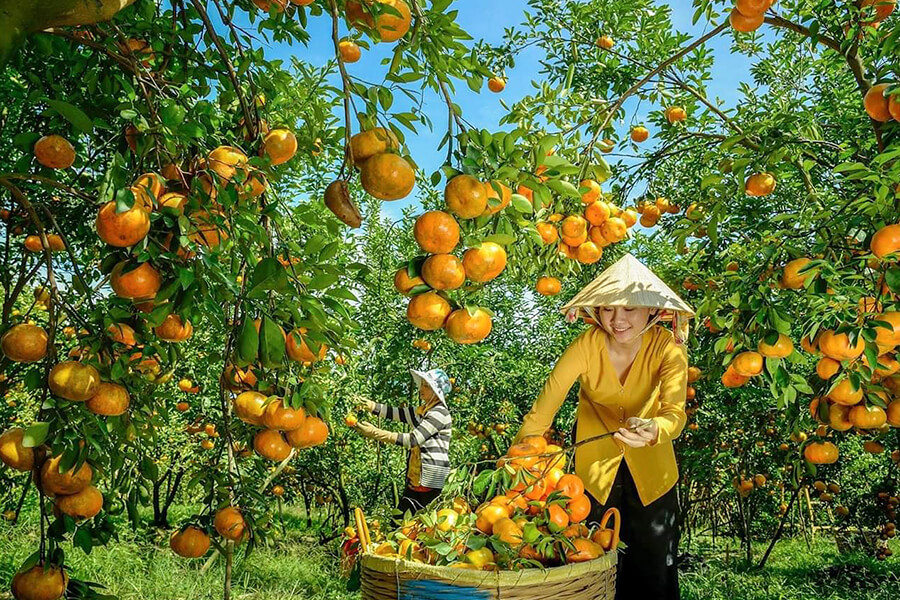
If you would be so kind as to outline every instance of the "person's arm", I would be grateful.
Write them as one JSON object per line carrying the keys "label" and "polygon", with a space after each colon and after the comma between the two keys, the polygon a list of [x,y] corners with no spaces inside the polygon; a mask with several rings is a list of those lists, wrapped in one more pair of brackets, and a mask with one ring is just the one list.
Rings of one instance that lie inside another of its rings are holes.
{"label": "person's arm", "polygon": [[575,339],[559,359],[550,374],[532,408],[524,418],[522,425],[514,439],[513,444],[530,435],[543,435],[551,425],[568,392],[574,383],[587,367],[587,356],[585,350],[587,332]]}
{"label": "person's arm", "polygon": [[687,421],[687,416],[685,411],[687,388],[687,375],[688,363],[686,346],[677,344],[672,339],[665,348],[663,358],[659,373],[660,380],[659,409],[656,415],[652,418],[658,426],[659,433],[656,441],[650,444],[672,441],[680,435]]}
{"label": "person's arm", "polygon": [[419,446],[442,430],[451,428],[451,416],[448,409],[445,406],[437,405],[427,411],[416,427],[408,433],[401,433],[397,435],[396,444],[402,446],[409,448]]}
{"label": "person's arm", "polygon": [[419,419],[415,413],[415,409],[409,406],[399,407],[395,407],[369,400],[366,404],[366,408],[372,413],[380,417],[394,421],[398,421],[416,426]]}

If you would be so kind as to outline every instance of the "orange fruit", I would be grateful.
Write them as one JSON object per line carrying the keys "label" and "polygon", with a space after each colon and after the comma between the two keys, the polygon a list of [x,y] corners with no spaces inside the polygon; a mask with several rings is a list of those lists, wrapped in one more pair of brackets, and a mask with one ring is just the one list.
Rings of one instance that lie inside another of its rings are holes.
{"label": "orange fruit", "polygon": [[398,154],[382,153],[373,156],[364,162],[361,167],[360,180],[363,189],[372,196],[379,199],[391,201],[405,198],[412,190],[415,184],[415,172],[410,164]]}
{"label": "orange fruit", "polygon": [[223,183],[227,183],[231,181],[239,169],[244,170],[247,164],[248,158],[240,149],[232,146],[219,146],[209,153],[206,160],[206,168],[218,176]]}
{"label": "orange fruit", "polygon": [[60,512],[69,516],[76,520],[90,519],[96,515],[102,510],[103,504],[103,497],[100,491],[91,485],[88,485],[74,494],[58,496],[55,501],[56,506]]}
{"label": "orange fruit", "polygon": [[837,446],[830,442],[813,442],[806,446],[804,450],[804,456],[809,463],[818,464],[831,464],[837,461],[839,454]]}
{"label": "orange fruit", "polygon": [[66,592],[68,581],[68,576],[62,568],[52,565],[38,564],[23,572],[18,572],[13,576],[11,584],[12,597],[18,600],[55,600],[62,597]]}
{"label": "orange fruit", "polygon": [[610,216],[610,207],[605,201],[595,201],[585,208],[584,217],[592,226],[601,226]]}
{"label": "orange fruit", "polygon": [[735,9],[736,10],[746,17],[755,17],[765,12],[770,6],[770,0],[736,0]]}
{"label": "orange fruit", "polygon": [[435,290],[450,290],[458,288],[465,282],[466,274],[462,261],[454,255],[448,254],[436,254],[427,258],[422,266],[421,275],[423,280]]}
{"label": "orange fruit", "polygon": [[649,132],[647,128],[643,126],[637,126],[632,128],[630,135],[633,142],[640,143],[646,141],[649,137]]}
{"label": "orange fruit", "polygon": [[49,389],[56,395],[74,402],[84,402],[93,396],[97,391],[100,384],[100,376],[96,369],[92,366],[75,361],[65,361],[57,364],[51,369],[47,380]]}
{"label": "orange fruit", "polygon": [[0,460],[10,468],[21,472],[31,471],[34,465],[34,449],[24,447],[23,443],[25,430],[21,428],[12,428],[0,434]]}
{"label": "orange fruit", "polygon": [[420,276],[410,277],[408,273],[408,269],[405,266],[398,269],[394,277],[394,288],[403,295],[408,296],[411,290],[417,286],[424,285],[424,281]]}
{"label": "orange fruit", "polygon": [[602,48],[607,50],[611,49],[614,45],[614,41],[611,37],[607,35],[603,35],[598,38],[596,42],[596,45]]}
{"label": "orange fruit", "polygon": [[51,458],[45,461],[41,469],[41,485],[44,493],[54,495],[69,495],[78,493],[89,485],[93,476],[93,468],[85,461],[76,471],[74,466],[65,472],[59,472],[59,466],[62,455]]}
{"label": "orange fruit", "polygon": [[398,150],[400,146],[399,141],[395,134],[389,129],[377,127],[370,130],[358,133],[352,136],[350,142],[350,148],[352,152],[354,164],[358,167],[374,155],[389,152],[394,152]]}
{"label": "orange fruit", "polygon": [[290,444],[286,441],[283,435],[278,430],[263,429],[254,436],[253,442],[254,450],[261,456],[269,460],[277,462],[285,460],[290,454],[292,449]]}
{"label": "orange fruit", "polygon": [[505,249],[497,243],[486,241],[477,246],[469,249],[463,255],[462,264],[465,271],[465,275],[470,280],[477,283],[485,283],[494,279],[503,271],[507,262],[507,255]]}
{"label": "orange fruit", "polygon": [[876,429],[886,424],[887,416],[885,410],[878,406],[874,405],[869,405],[857,404],[850,409],[849,417],[854,426],[860,429]]}
{"label": "orange fruit", "polygon": [[886,83],[881,83],[871,87],[864,97],[864,107],[869,116],[874,120],[880,122],[886,122],[890,121],[892,117],[889,108],[889,98],[883,94],[890,85]]}
{"label": "orange fruit", "polygon": [[538,279],[535,289],[538,293],[545,296],[553,296],[561,292],[561,283],[556,277],[543,276]]}
{"label": "orange fruit", "polygon": [[862,401],[864,394],[862,387],[854,391],[853,386],[850,379],[844,379],[837,384],[828,394],[828,398],[835,403],[847,406],[855,405]]}
{"label": "orange fruit", "polygon": [[95,394],[85,402],[85,407],[95,414],[106,416],[118,416],[124,414],[128,408],[130,403],[130,395],[125,387],[115,383],[101,382]]}
{"label": "orange fruit", "polygon": [[[393,42],[404,36],[411,26],[411,15],[409,7],[404,0],[365,0],[361,2],[357,0],[348,0],[346,7],[346,16],[351,25],[357,28],[364,25],[368,28],[376,31],[381,42]],[[376,18],[372,14],[372,3],[384,4],[390,11],[382,9]]]}
{"label": "orange fruit", "polygon": [[307,363],[314,363],[324,359],[328,350],[328,346],[323,343],[319,343],[318,353],[314,353],[306,342],[307,329],[302,327],[293,330],[287,335],[286,346],[286,351],[290,359],[296,362]]}
{"label": "orange fruit", "polygon": [[451,311],[450,303],[435,292],[427,292],[413,297],[407,307],[407,318],[412,325],[420,329],[428,331],[435,330],[442,328]]}
{"label": "orange fruit", "polygon": [[225,507],[217,511],[214,520],[214,526],[217,532],[223,537],[228,540],[239,542],[243,540],[246,532],[247,525],[239,509],[234,507]]}
{"label": "orange fruit", "polygon": [[296,448],[300,449],[317,446],[323,443],[327,440],[329,433],[327,424],[321,419],[317,417],[307,415],[302,426],[297,429],[286,431],[285,436],[290,445]]}
{"label": "orange fruit", "polygon": [[150,229],[150,218],[146,210],[137,202],[129,209],[122,212],[116,212],[116,202],[111,201],[103,205],[98,213],[95,223],[96,230],[101,240],[112,246],[121,247],[132,246],[145,238]]}
{"label": "orange fruit", "polygon": [[339,43],[339,51],[342,61],[346,63],[356,63],[361,57],[361,51],[359,46],[354,41],[344,38]]}
{"label": "orange fruit", "polygon": [[627,235],[627,226],[624,220],[619,217],[611,217],[600,225],[600,230],[603,237],[610,243],[616,243],[625,239]]}
{"label": "orange fruit", "polygon": [[758,343],[757,350],[762,356],[773,358],[784,358],[793,353],[794,348],[793,343],[789,337],[783,334],[779,333],[777,339],[774,344],[767,344],[764,339]]}
{"label": "orange fruit", "polygon": [[729,367],[737,374],[741,376],[748,377],[756,376],[762,373],[763,367],[763,358],[760,353],[753,351],[747,351],[739,354],[733,359]]}
{"label": "orange fruit", "polygon": [[597,246],[594,242],[586,241],[579,245],[576,251],[576,260],[585,264],[592,264],[597,262],[601,259],[603,251],[601,247]]}
{"label": "orange fruit", "polygon": [[261,426],[266,406],[266,396],[258,392],[252,391],[241,392],[233,401],[232,407],[235,414],[238,418],[246,423],[253,425]]}
{"label": "orange fruit", "polygon": [[507,509],[501,506],[493,504],[489,504],[478,509],[476,512],[477,517],[475,525],[478,530],[488,535],[493,533],[494,524],[503,519],[509,519],[509,514]]}
{"label": "orange fruit", "polygon": [[[482,214],[482,216],[495,214],[501,211],[510,204],[512,192],[509,187],[497,181],[484,183],[486,189],[488,202],[485,210]],[[500,187],[502,194],[498,194],[494,187],[495,185]],[[493,199],[500,201],[495,204],[490,201]]]}
{"label": "orange fruit", "polygon": [[[874,15],[869,23],[873,22],[877,24],[885,19],[892,14],[896,6],[896,0],[862,0],[859,4],[861,10],[873,6],[875,7]],[[870,15],[873,11],[867,11]]]}
{"label": "orange fruit", "polygon": [[723,384],[726,388],[734,388],[741,387],[749,382],[749,376],[744,376],[737,373],[730,365],[723,374],[721,380]]}
{"label": "orange fruit", "polygon": [[816,368],[817,375],[824,380],[828,380],[840,371],[841,363],[828,357],[821,357],[818,362]]}
{"label": "orange fruit", "polygon": [[487,207],[488,193],[484,184],[474,177],[469,175],[461,174],[452,178],[446,186],[444,194],[446,205],[451,212],[463,219],[469,219],[477,217],[484,213]]}
{"label": "orange fruit", "polygon": [[417,218],[414,227],[414,238],[423,251],[434,254],[446,254],[452,251],[459,242],[460,234],[459,226],[453,216],[448,213],[434,210],[426,212]]}
{"label": "orange fruit", "polygon": [[684,121],[686,118],[686,112],[684,108],[680,106],[673,106],[665,109],[665,117],[667,121],[671,124],[678,122]]}
{"label": "orange fruit", "polygon": [[558,232],[556,227],[550,223],[542,222],[536,224],[536,228],[541,237],[543,244],[548,245],[557,241],[559,237]]}
{"label": "orange fruit", "polygon": [[563,507],[558,504],[551,504],[546,507],[546,515],[550,532],[557,533],[561,532],[567,528],[569,524],[569,518],[568,514]]}
{"label": "orange fruit", "polygon": [[47,354],[49,337],[42,327],[28,323],[21,323],[13,326],[5,332],[0,340],[0,345],[5,356],[14,362],[30,363],[42,360]]}
{"label": "orange fruit", "polygon": [[900,251],[900,224],[893,224],[880,228],[873,236],[870,243],[871,252],[877,257],[881,258],[894,253]]}
{"label": "orange fruit", "polygon": [[290,406],[285,406],[283,399],[277,399],[267,405],[262,416],[262,424],[269,429],[283,431],[290,431],[301,428],[306,418],[306,413],[302,407],[294,409]]}
{"label": "orange fruit", "polygon": [[801,289],[805,287],[806,282],[809,277],[815,277],[818,271],[814,269],[800,274],[798,272],[811,262],[809,258],[799,258],[789,262],[784,266],[783,273],[780,281],[781,287],[788,289]]}
{"label": "orange fruit", "polygon": [[744,15],[735,8],[730,12],[729,21],[731,25],[736,31],[743,32],[752,32],[759,28],[764,23],[764,13],[749,17]]}
{"label": "orange fruit", "polygon": [[40,164],[46,167],[54,169],[65,169],[71,167],[75,159],[75,150],[71,143],[63,137],[55,134],[43,136],[35,142],[33,150],[35,157]]}
{"label": "orange fruit", "polygon": [[480,342],[488,336],[492,328],[492,319],[490,314],[482,308],[475,308],[472,315],[466,307],[454,311],[448,316],[444,325],[444,330],[451,339],[460,344],[471,344]]}
{"label": "orange fruit", "polygon": [[574,237],[562,236],[562,241],[564,245],[570,246],[573,250],[573,254],[572,258],[574,258],[575,252],[577,249],[577,247],[584,243],[588,238],[588,231],[585,230],[578,235]]}
{"label": "orange fruit", "polygon": [[574,498],[568,502],[567,507],[570,523],[579,523],[583,521],[589,516],[591,509],[591,504],[590,499],[586,494],[582,494],[581,496]]}
{"label": "orange fruit", "polygon": [[488,87],[491,92],[498,93],[502,92],[504,90],[506,83],[504,79],[499,77],[494,76],[488,80]]}
{"label": "orange fruit", "polygon": [[578,215],[571,215],[562,220],[561,230],[561,234],[563,237],[574,238],[578,238],[586,233],[588,224],[584,218]]}
{"label": "orange fruit", "polygon": [[851,347],[849,337],[847,333],[838,334],[831,330],[824,330],[819,333],[816,340],[819,351],[826,356],[838,361],[850,360],[854,360],[863,354],[865,347],[865,341],[862,336],[858,336],[856,344]]}
{"label": "orange fruit", "polygon": [[571,500],[583,496],[585,492],[583,482],[579,476],[572,474],[566,474],[557,482],[556,491],[560,492]]}
{"label": "orange fruit", "polygon": [[580,188],[587,188],[587,190],[581,194],[581,199],[584,204],[591,204],[598,200],[602,194],[602,190],[600,184],[596,181],[592,179],[587,179],[580,182]]}
{"label": "orange fruit", "polygon": [[566,549],[566,563],[574,563],[585,562],[596,559],[604,554],[603,547],[590,539],[578,537],[572,540],[575,549]]}
{"label": "orange fruit", "polygon": [[174,314],[169,314],[160,325],[154,328],[155,333],[160,340],[171,342],[181,342],[190,338],[193,333],[193,328],[190,321],[184,320],[178,315]]}
{"label": "orange fruit", "polygon": [[177,554],[185,558],[197,558],[205,555],[210,546],[210,538],[205,532],[193,526],[188,526],[181,530],[174,531],[170,539],[170,548]]}
{"label": "orange fruit", "polygon": [[769,173],[763,172],[750,175],[745,182],[745,192],[748,196],[755,197],[763,197],[772,193],[776,186],[776,181],[773,175]]}
{"label": "orange fruit", "polygon": [[122,261],[115,266],[110,275],[110,284],[114,292],[120,297],[135,300],[143,300],[152,299],[158,291],[162,282],[159,272],[148,262],[140,263],[137,267],[125,272],[126,266],[130,267],[135,264],[130,261]]}
{"label": "orange fruit", "polygon": [[297,150],[297,140],[293,132],[288,129],[281,128],[279,129],[273,129],[264,136],[262,146],[260,150],[260,156],[264,155],[269,157],[271,166],[276,166],[284,163],[290,160],[295,154]]}
{"label": "orange fruit", "polygon": [[[32,252],[41,252],[44,248],[40,235],[30,235],[25,238],[24,243],[25,248]],[[60,251],[65,250],[65,245],[61,237],[56,234],[46,234],[49,250],[54,251]]]}
{"label": "orange fruit", "polygon": [[160,210],[166,209],[179,215],[184,214],[184,207],[188,200],[187,196],[180,192],[168,192],[159,197],[158,201]]}

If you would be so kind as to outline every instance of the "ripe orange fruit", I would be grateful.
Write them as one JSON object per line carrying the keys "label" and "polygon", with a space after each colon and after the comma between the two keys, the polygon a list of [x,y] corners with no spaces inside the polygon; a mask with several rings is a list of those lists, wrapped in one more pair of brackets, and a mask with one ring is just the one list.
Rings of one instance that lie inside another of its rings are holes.
{"label": "ripe orange fruit", "polygon": [[818,376],[824,380],[828,380],[840,371],[841,363],[828,357],[821,357],[817,363],[816,370]]}
{"label": "ripe orange fruit", "polygon": [[680,106],[673,106],[665,109],[665,117],[667,121],[671,124],[678,122],[684,121],[686,118],[686,112],[684,108]]}
{"label": "ripe orange fruit", "polygon": [[900,251],[900,224],[893,224],[880,228],[873,236],[870,243],[870,250],[877,258],[882,258]]}
{"label": "ripe orange fruit", "polygon": [[551,504],[546,507],[546,516],[548,523],[548,527],[552,533],[557,533],[561,532],[567,528],[569,524],[569,518],[568,514],[564,508],[558,504]]}
{"label": "ripe orange fruit", "polygon": [[790,355],[793,351],[794,347],[792,341],[788,336],[779,333],[775,344],[767,344],[764,339],[758,343],[757,350],[762,356],[774,358],[784,358]]}
{"label": "ripe orange fruit", "polygon": [[454,255],[448,254],[436,254],[427,258],[422,266],[421,275],[424,281],[435,290],[451,290],[462,286],[465,281],[466,273],[462,261]]}
{"label": "ripe orange fruit", "polygon": [[522,541],[522,529],[511,519],[507,517],[499,519],[493,524],[492,529],[493,535],[497,535],[500,541],[517,547]]}
{"label": "ripe orange fruit", "polygon": [[798,258],[787,263],[783,270],[783,274],[780,281],[781,287],[788,289],[801,289],[805,287],[807,279],[817,275],[817,270],[812,270],[799,274],[798,272],[811,262],[809,258]]}
{"label": "ripe orange fruit", "polygon": [[291,446],[300,449],[316,446],[322,444],[327,440],[329,433],[327,424],[321,419],[317,417],[307,415],[302,426],[297,429],[285,432],[286,437]]}
{"label": "ripe orange fruit", "polygon": [[241,393],[233,400],[232,407],[236,416],[241,420],[251,425],[262,426],[262,419],[265,411],[266,396],[256,391],[247,391]]}
{"label": "ripe orange fruit", "polygon": [[103,504],[103,497],[100,491],[95,487],[88,485],[78,492],[74,494],[58,496],[55,501],[56,506],[60,512],[69,516],[76,520],[90,519],[96,515],[102,510]]}
{"label": "ripe orange fruit", "polygon": [[597,262],[601,259],[603,251],[601,247],[597,246],[593,241],[586,241],[579,245],[576,251],[576,260],[584,264],[592,264]]}
{"label": "ripe orange fruit", "polygon": [[0,339],[0,345],[4,355],[12,361],[27,363],[40,361],[46,356],[48,347],[48,336],[42,327],[28,323],[20,323],[7,330]]}
{"label": "ripe orange fruit", "polygon": [[507,255],[505,249],[497,243],[486,241],[475,247],[468,249],[463,256],[462,263],[466,276],[470,280],[477,283],[483,283],[493,280],[503,271],[507,263]]}
{"label": "ripe orange fruit", "polygon": [[54,565],[38,564],[22,573],[16,573],[13,577],[11,585],[12,596],[17,600],[56,600],[65,594],[69,578],[63,569]]}
{"label": "ripe orange fruit", "polygon": [[354,41],[344,38],[339,43],[339,51],[342,61],[346,63],[356,63],[361,57],[361,51],[359,46]]}
{"label": "ripe orange fruit", "polygon": [[888,108],[891,116],[895,121],[900,121],[900,97],[897,93],[890,95],[889,100]]}
{"label": "ripe orange fruit", "polygon": [[449,314],[444,325],[444,330],[451,339],[460,344],[471,344],[480,342],[488,336],[492,328],[492,319],[490,314],[482,308],[475,308],[470,315],[468,308],[460,308]]}
{"label": "ripe orange fruit", "polygon": [[48,376],[48,386],[55,395],[73,402],[85,402],[97,392],[100,382],[100,376],[96,369],[92,366],[75,361],[65,361],[57,364],[52,368]]}
{"label": "ripe orange fruit", "polygon": [[478,530],[488,535],[493,533],[494,524],[502,519],[509,519],[509,513],[507,509],[501,506],[494,504],[489,504],[480,508],[476,511],[477,519],[475,525]]}
{"label": "ripe orange fruit", "polygon": [[577,247],[584,243],[587,239],[589,234],[587,230],[585,230],[578,235],[574,237],[562,236],[562,240],[563,244],[568,246],[573,249],[573,256],[570,258],[575,258],[577,249]]}
{"label": "ripe orange fruit", "polygon": [[238,148],[231,146],[219,146],[208,154],[206,161],[206,167],[220,178],[222,183],[227,183],[231,181],[239,169],[245,169],[248,159],[246,155]]}
{"label": "ripe orange fruit", "polygon": [[318,354],[314,353],[308,345],[305,337],[307,333],[307,329],[302,327],[293,330],[287,335],[286,346],[286,351],[290,359],[302,363],[314,363],[324,359],[328,350],[328,346],[323,343],[319,344]]}
{"label": "ripe orange fruit", "polygon": [[136,267],[126,272],[124,268],[135,266],[132,261],[120,261],[113,269],[110,275],[110,284],[114,292],[120,297],[135,300],[148,300],[154,298],[160,287],[162,282],[159,272],[148,262],[141,263]]}
{"label": "ripe orange fruit", "polygon": [[184,207],[188,199],[186,195],[180,192],[168,192],[158,198],[158,202],[160,210],[167,210],[181,216],[184,212]]}
{"label": "ripe orange fruit", "polygon": [[595,542],[587,538],[579,537],[572,540],[573,545],[576,546],[574,550],[566,549],[566,563],[574,563],[585,562],[596,559],[604,554],[603,548]]}
{"label": "ripe orange fruit", "polygon": [[358,418],[353,414],[347,414],[344,419],[345,424],[349,427],[355,427],[358,423]]}
{"label": "ripe orange fruit", "polygon": [[292,449],[290,444],[286,441],[282,433],[276,430],[267,429],[263,429],[254,436],[253,445],[256,452],[261,456],[269,460],[277,462],[285,460],[290,454]]}
{"label": "ripe orange fruit", "polygon": [[601,234],[610,244],[619,242],[625,239],[627,235],[627,226],[624,220],[620,217],[611,217],[600,225],[600,230]]}
{"label": "ripe orange fruit", "polygon": [[752,32],[759,28],[763,23],[765,17],[763,12],[755,16],[745,16],[735,8],[730,12],[729,21],[731,25],[736,31],[743,32]]}
{"label": "ripe orange fruit", "polygon": [[[482,216],[495,214],[501,211],[510,204],[512,192],[509,187],[497,181],[484,183],[486,189],[488,202],[485,210],[482,214]],[[496,191],[495,186],[500,186],[501,194]],[[498,200],[498,203],[491,203],[492,199]]]}
{"label": "ripe orange fruit", "polygon": [[188,232],[187,237],[193,242],[211,249],[218,248],[222,242],[230,238],[225,228],[229,225],[224,219],[224,215],[220,212],[216,211],[209,212],[200,210],[191,214],[189,219],[192,223],[192,229]]}
{"label": "ripe orange fruit", "polygon": [[602,190],[600,184],[596,181],[592,179],[587,179],[580,182],[580,188],[587,188],[587,190],[581,194],[581,199],[584,204],[590,204],[595,202],[602,196]]}
{"label": "ripe orange fruit", "polygon": [[[44,248],[40,235],[28,235],[24,241],[24,247],[31,252],[41,252]],[[54,251],[60,251],[65,250],[65,245],[61,237],[56,234],[46,234],[49,250]]]}
{"label": "ripe orange fruit", "polygon": [[586,233],[588,224],[584,218],[578,215],[571,215],[562,220],[561,231],[562,237],[574,238],[578,238]]}
{"label": "ripe orange fruit", "polygon": [[646,141],[649,137],[649,132],[647,128],[643,126],[637,126],[632,128],[630,135],[633,142],[640,143]]}
{"label": "ripe orange fruit", "polygon": [[579,476],[572,474],[566,474],[557,482],[556,490],[560,492],[571,500],[583,496],[585,492],[583,482]]}
{"label": "ripe orange fruit", "polygon": [[423,251],[434,254],[446,254],[451,252],[459,242],[460,234],[459,226],[453,216],[446,212],[434,210],[426,212],[417,218],[414,227],[414,238]]}
{"label": "ripe orange fruit", "polygon": [[360,182],[365,191],[376,198],[390,201],[405,198],[412,190],[415,184],[415,172],[410,164],[402,157],[396,154],[382,153],[371,157],[361,165]]}
{"label": "ripe orange fruit", "polygon": [[506,83],[504,79],[500,77],[491,77],[488,81],[488,87],[491,92],[498,93],[502,92],[504,90]]}
{"label": "ripe orange fruit", "polygon": [[760,353],[753,351],[747,351],[739,354],[733,359],[729,367],[737,374],[741,376],[748,377],[756,376],[762,373],[763,367],[763,358]]}
{"label": "ripe orange fruit", "polygon": [[853,360],[861,356],[865,348],[865,340],[859,335],[855,345],[851,347],[849,337],[847,333],[838,334],[831,330],[823,330],[817,337],[817,345],[820,352],[828,357],[838,361]]}
{"label": "ripe orange fruit", "polygon": [[398,269],[394,277],[394,286],[396,290],[404,296],[408,296],[411,290],[417,286],[424,285],[424,281],[420,276],[410,277],[408,273],[408,270],[405,266]]}
{"label": "ripe orange fruit", "polygon": [[189,410],[190,408],[190,404],[182,401],[183,402],[178,402],[175,407],[177,411],[181,412],[185,412]]}
{"label": "ripe orange fruit", "polygon": [[0,460],[9,467],[21,472],[31,471],[34,465],[34,449],[24,447],[23,442],[25,430],[21,428],[12,428],[0,434]]}
{"label": "ripe orange fruit", "polygon": [[831,464],[837,461],[839,454],[837,446],[830,442],[813,442],[806,446],[804,450],[804,456],[809,463],[818,464]]}
{"label": "ripe orange fruit", "polygon": [[300,428],[303,424],[306,418],[306,413],[302,407],[294,409],[290,406],[285,406],[283,399],[278,399],[268,404],[262,416],[262,424],[269,429],[283,431],[291,431]]}
{"label": "ripe orange fruit", "polygon": [[554,296],[561,292],[561,283],[556,277],[543,276],[538,279],[535,289],[538,293],[545,296]]}
{"label": "ripe orange fruit", "polygon": [[611,37],[607,35],[603,35],[596,40],[596,45],[602,48],[607,50],[611,49],[614,45],[614,41]]}
{"label": "ripe orange fruit", "polygon": [[450,304],[441,296],[434,292],[427,292],[414,296],[410,301],[407,308],[407,318],[412,325],[420,329],[428,331],[435,330],[442,328],[451,310]]}
{"label": "ripe orange fruit", "polygon": [[862,387],[854,391],[853,386],[850,379],[844,379],[837,384],[828,394],[828,398],[835,403],[847,406],[855,405],[862,401],[864,394]]}
{"label": "ripe orange fruit", "polygon": [[745,183],[745,192],[748,196],[755,197],[763,197],[772,193],[776,186],[776,181],[773,175],[769,173],[764,172],[762,173],[756,173],[748,177]]}
{"label": "ripe orange fruit", "polygon": [[888,404],[886,413],[887,419],[887,423],[893,427],[900,427],[900,400],[895,400]]}
{"label": "ripe orange fruit", "polygon": [[850,409],[849,417],[854,426],[861,429],[876,429],[884,425],[888,419],[885,410],[878,406],[874,405],[869,405],[857,404]]}
{"label": "ripe orange fruit", "polygon": [[116,416],[124,414],[130,405],[130,396],[126,388],[119,384],[106,382],[101,382],[98,387],[97,392],[85,402],[85,407],[95,414],[106,416]]}
{"label": "ripe orange fruit", "polygon": [[185,558],[197,558],[205,555],[210,546],[210,538],[205,532],[193,526],[188,526],[181,530],[175,531],[170,538],[170,548],[177,554]]}
{"label": "ripe orange fruit", "polygon": [[889,108],[889,99],[883,94],[890,85],[886,83],[881,83],[871,87],[864,97],[864,107],[869,116],[874,120],[880,122],[887,122],[891,120],[891,114]]}
{"label": "ripe orange fruit", "polygon": [[590,498],[585,494],[582,495],[569,501],[567,505],[567,509],[569,516],[570,523],[579,523],[583,521],[589,516],[591,509],[591,505]]}
{"label": "ripe orange fruit", "polygon": [[217,532],[223,537],[228,540],[239,542],[243,540],[246,532],[246,523],[239,509],[234,507],[224,507],[217,512],[214,519],[214,526]]}
{"label": "ripe orange fruit", "polygon": [[585,208],[584,217],[592,226],[601,226],[606,220],[610,218],[610,207],[606,202],[597,200]]}
{"label": "ripe orange fruit", "polygon": [[[896,6],[896,0],[862,0],[859,4],[861,10],[866,9],[871,6],[875,7],[874,15],[871,21],[867,21],[867,23],[879,23],[892,14]],[[871,10],[867,12],[871,15]]]}
{"label": "ripe orange fruit", "polygon": [[556,227],[550,223],[541,222],[536,224],[536,228],[541,238],[544,245],[548,245],[557,241],[559,237]]}
{"label": "ripe orange fruit", "polygon": [[[358,28],[363,25],[377,32],[381,42],[393,42],[404,36],[411,26],[411,14],[408,5],[402,0],[365,0],[361,2],[357,0],[348,0],[346,7],[346,16],[351,25]],[[390,12],[383,10],[374,18],[370,12],[373,2],[385,5],[390,8]]]}
{"label": "ripe orange fruit", "polygon": [[765,12],[769,8],[771,4],[770,0],[736,0],[735,9],[736,10],[746,17],[755,17]]}
{"label": "ripe orange fruit", "polygon": [[295,154],[297,150],[297,139],[292,131],[284,128],[273,129],[264,136],[262,146],[260,150],[260,156],[264,155],[269,157],[271,166],[276,166],[284,163],[290,160]]}
{"label": "ripe orange fruit", "polygon": [[396,152],[400,146],[399,141],[395,134],[389,129],[377,127],[370,130],[358,133],[352,136],[350,142],[350,147],[353,157],[354,164],[358,167],[374,155],[390,152]]}
{"label": "ripe orange fruit", "polygon": [[65,169],[71,167],[75,159],[75,150],[71,143],[63,137],[55,134],[46,135],[37,140],[33,149],[34,154],[38,162],[43,166],[54,169]]}
{"label": "ripe orange fruit", "polygon": [[116,212],[116,202],[110,201],[103,206],[98,213],[95,223],[96,230],[100,238],[109,245],[120,247],[132,246],[145,238],[150,229],[150,218],[146,210],[137,202],[129,209],[122,212]]}
{"label": "ripe orange fruit", "polygon": [[461,174],[452,178],[445,188],[444,196],[446,205],[451,212],[463,219],[469,219],[477,217],[486,212],[488,193],[485,185],[473,176]]}
{"label": "ripe orange fruit", "polygon": [[181,342],[190,338],[194,332],[190,321],[184,320],[178,315],[174,314],[169,314],[160,325],[154,328],[154,332],[160,340],[171,342]]}
{"label": "ripe orange fruit", "polygon": [[59,466],[62,455],[51,458],[45,461],[41,469],[41,483],[44,493],[54,495],[69,495],[78,493],[89,485],[93,476],[93,468],[85,461],[76,472],[74,466],[65,472],[59,472]]}

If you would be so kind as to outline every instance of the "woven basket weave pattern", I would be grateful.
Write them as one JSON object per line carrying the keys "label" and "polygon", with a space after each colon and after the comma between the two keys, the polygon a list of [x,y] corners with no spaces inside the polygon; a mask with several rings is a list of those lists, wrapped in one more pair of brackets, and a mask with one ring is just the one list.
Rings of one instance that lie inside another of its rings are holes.
{"label": "woven basket weave pattern", "polygon": [[527,569],[519,571],[473,571],[439,567],[368,554],[362,557],[361,591],[363,600],[604,600],[613,600],[615,595],[616,553],[609,553],[593,561],[546,569]]}

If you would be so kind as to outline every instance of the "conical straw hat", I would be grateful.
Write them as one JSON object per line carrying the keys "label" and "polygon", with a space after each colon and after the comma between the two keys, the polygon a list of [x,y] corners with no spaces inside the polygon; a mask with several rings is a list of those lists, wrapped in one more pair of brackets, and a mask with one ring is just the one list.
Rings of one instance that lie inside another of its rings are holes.
{"label": "conical straw hat", "polygon": [[[687,320],[695,314],[692,308],[688,305],[670,288],[649,269],[628,252],[623,257],[610,266],[578,293],[561,309],[569,321],[573,321],[580,317],[590,320],[595,320],[595,307],[610,306],[646,307],[660,310],[659,320],[674,320],[677,337],[686,337]],[[684,330],[685,336],[677,335]]]}

